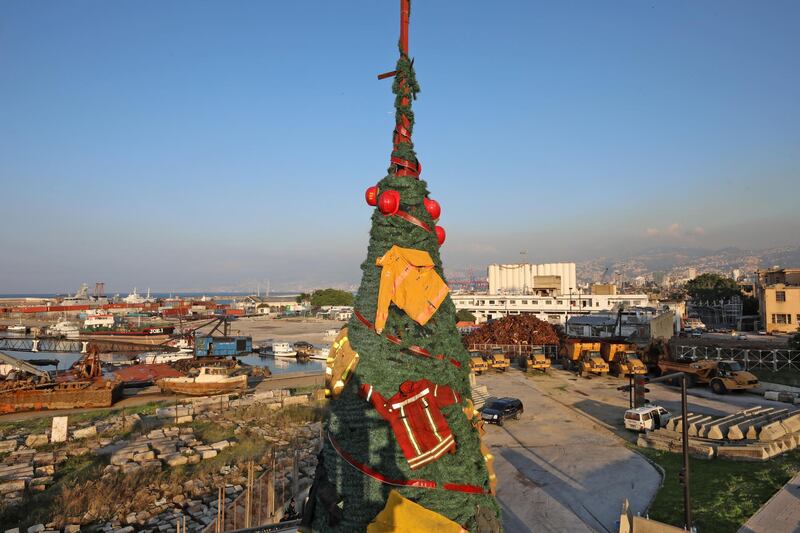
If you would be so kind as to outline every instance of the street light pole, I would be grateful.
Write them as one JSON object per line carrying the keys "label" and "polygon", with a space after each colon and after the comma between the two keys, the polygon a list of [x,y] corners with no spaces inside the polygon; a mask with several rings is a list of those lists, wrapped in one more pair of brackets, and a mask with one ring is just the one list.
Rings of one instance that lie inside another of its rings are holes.
{"label": "street light pole", "polygon": [[683,476],[684,501],[684,517],[686,530],[692,531],[692,516],[690,500],[690,476],[689,463],[688,440],[688,416],[687,385],[688,377],[684,372],[681,378],[682,427]]}

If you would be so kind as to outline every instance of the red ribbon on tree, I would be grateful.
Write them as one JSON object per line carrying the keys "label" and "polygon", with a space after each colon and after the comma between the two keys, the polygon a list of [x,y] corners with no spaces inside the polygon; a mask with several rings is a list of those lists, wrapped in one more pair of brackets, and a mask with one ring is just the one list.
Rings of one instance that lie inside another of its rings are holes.
{"label": "red ribbon on tree", "polygon": [[[449,358],[443,354],[432,354],[427,350],[415,345],[405,348],[405,350],[414,355],[443,361],[447,361],[459,368],[462,366],[460,362],[452,358]],[[375,331],[374,324],[364,317],[359,311],[354,309],[354,313],[358,320],[368,328],[380,336],[382,335]],[[392,343],[400,346],[402,342],[400,338],[390,334],[384,334],[383,336]]]}
{"label": "red ribbon on tree", "polygon": [[440,484],[433,480],[415,479],[401,480],[389,478],[365,464],[358,461],[351,455],[340,447],[331,434],[327,432],[328,439],[335,451],[350,465],[364,474],[384,484],[429,489],[440,489],[475,494],[488,494],[489,492],[479,486],[467,484],[447,483]]}

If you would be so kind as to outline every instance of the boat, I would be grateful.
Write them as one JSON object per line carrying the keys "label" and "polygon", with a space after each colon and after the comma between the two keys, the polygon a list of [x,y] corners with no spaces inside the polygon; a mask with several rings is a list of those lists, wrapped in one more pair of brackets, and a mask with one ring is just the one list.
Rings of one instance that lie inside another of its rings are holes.
{"label": "boat", "polygon": [[109,314],[94,313],[88,316],[84,322],[82,331],[86,332],[87,331],[105,329],[112,329],[115,325],[115,320],[113,315]]}
{"label": "boat", "polygon": [[21,324],[18,324],[14,325],[8,326],[7,331],[10,333],[27,333],[28,329],[27,326]]}
{"label": "boat", "polygon": [[91,327],[86,327],[86,322],[80,332],[81,337],[87,340],[103,340],[152,345],[162,345],[171,339],[175,326],[168,324],[156,324],[134,325],[127,323],[119,325],[113,325],[113,318],[111,316],[112,326],[97,326],[99,320],[105,320],[108,324],[108,318],[101,318],[107,315],[95,315],[95,320],[89,321],[94,317],[86,318]]}
{"label": "boat", "polygon": [[47,331],[49,335],[60,337],[65,337],[69,339],[75,339],[79,337],[80,329],[74,323],[64,320],[62,320],[57,323],[49,327]]}
{"label": "boat", "polygon": [[163,378],[156,381],[156,385],[164,392],[170,392],[194,396],[200,396],[229,393],[238,390],[245,390],[247,386],[247,375],[230,376],[227,368],[203,366],[199,368],[199,373],[193,377],[181,377]]}
{"label": "boat", "polygon": [[189,359],[193,359],[194,355],[190,353],[158,352],[154,352],[152,353],[148,353],[142,354],[138,357],[140,364],[160,364],[173,363],[182,360]]}
{"label": "boat", "polygon": [[298,352],[287,342],[272,342],[259,350],[260,354],[279,358],[296,358]]}

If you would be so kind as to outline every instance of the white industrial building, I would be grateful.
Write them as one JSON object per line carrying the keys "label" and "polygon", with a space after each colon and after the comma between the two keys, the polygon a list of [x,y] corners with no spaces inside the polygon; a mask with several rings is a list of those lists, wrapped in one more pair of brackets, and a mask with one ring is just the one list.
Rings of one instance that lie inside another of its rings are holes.
{"label": "white industrial building", "polygon": [[451,297],[457,310],[465,309],[473,314],[478,322],[484,322],[490,319],[498,319],[509,315],[532,314],[542,320],[555,324],[564,324],[570,316],[609,312],[621,306],[628,307],[644,307],[650,304],[647,294],[617,294],[611,295],[589,294],[578,294],[574,291],[571,297],[568,293],[550,296],[495,294],[452,294]]}
{"label": "white industrial building", "polygon": [[546,295],[559,294],[567,294],[577,292],[576,263],[548,263],[546,264],[493,264],[488,267],[489,294],[496,294]]}

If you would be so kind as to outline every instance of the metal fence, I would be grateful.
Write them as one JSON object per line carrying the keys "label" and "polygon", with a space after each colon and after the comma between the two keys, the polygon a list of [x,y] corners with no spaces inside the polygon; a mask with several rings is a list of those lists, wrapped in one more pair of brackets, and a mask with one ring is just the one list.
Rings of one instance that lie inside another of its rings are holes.
{"label": "metal fence", "polygon": [[541,351],[547,356],[553,358],[557,357],[558,351],[558,345],[529,345],[507,344],[471,344],[467,349],[478,351],[482,353],[490,354],[494,350],[498,349],[508,356],[513,357],[517,357],[523,355],[528,355],[532,353]]}
{"label": "metal fence", "polygon": [[757,369],[764,369],[775,372],[786,370],[800,372],[800,350],[778,349],[769,350],[696,346],[677,346],[675,355],[680,358],[685,357],[700,359],[727,360],[734,360],[740,362],[746,370]]}

